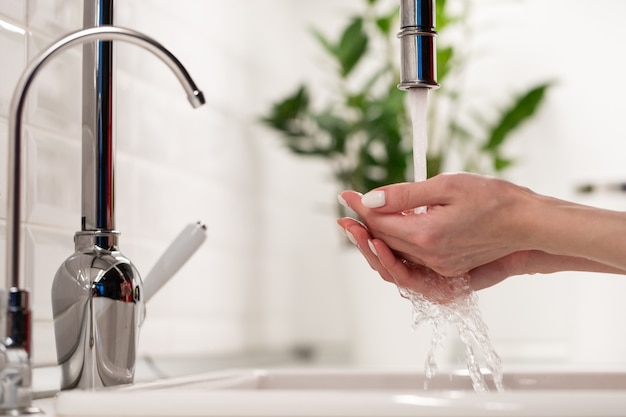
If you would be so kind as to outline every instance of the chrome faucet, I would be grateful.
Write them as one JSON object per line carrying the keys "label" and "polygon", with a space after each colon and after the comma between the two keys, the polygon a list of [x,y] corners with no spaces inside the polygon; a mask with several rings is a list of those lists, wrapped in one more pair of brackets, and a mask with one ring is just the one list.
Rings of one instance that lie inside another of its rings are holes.
{"label": "chrome faucet", "polygon": [[[115,169],[114,110],[115,74],[114,65],[113,42],[100,40],[94,42],[83,43],[82,94],[82,180],[81,203],[81,230],[115,230],[114,205],[114,185],[112,173]],[[114,0],[83,0],[83,28],[114,25]]]}
{"label": "chrome faucet", "polygon": [[[53,286],[52,297],[58,358],[62,369],[62,388],[94,388],[132,382],[138,332],[144,313],[144,299],[141,279],[132,263],[122,255],[118,248],[118,232],[114,230],[82,230],[75,235],[76,252],[59,268]],[[117,40],[131,43],[150,51],[164,62],[178,78],[193,108],[204,104],[204,97],[180,62],[163,46],[149,37],[133,30],[112,26],[102,26],[73,32],[55,42],[31,61],[18,81],[10,106],[9,117],[9,155],[7,224],[6,291],[0,300],[1,315],[0,346],[0,412],[14,415],[31,412],[31,397],[30,333],[31,321],[29,298],[30,292],[26,287],[20,272],[21,253],[20,220],[22,193],[22,121],[27,93],[38,71],[59,53],[76,44],[96,40]]]}
{"label": "chrome faucet", "polygon": [[436,53],[435,38],[437,34],[435,27],[436,17],[434,0],[400,0],[400,31],[398,35],[401,43],[401,78],[399,88],[405,90],[413,88],[438,88],[436,66]]}

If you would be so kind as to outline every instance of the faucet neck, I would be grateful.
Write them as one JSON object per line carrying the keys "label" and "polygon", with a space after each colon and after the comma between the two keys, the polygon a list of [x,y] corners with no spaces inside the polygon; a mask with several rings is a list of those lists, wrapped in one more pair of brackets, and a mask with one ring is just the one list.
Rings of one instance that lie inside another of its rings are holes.
{"label": "faucet neck", "polygon": [[[113,42],[97,40],[83,44],[82,99],[82,199],[81,230],[115,230],[114,201],[114,174],[115,150],[114,127],[114,101],[115,83]],[[84,2],[83,25],[86,28],[114,25],[114,0],[88,0]]]}

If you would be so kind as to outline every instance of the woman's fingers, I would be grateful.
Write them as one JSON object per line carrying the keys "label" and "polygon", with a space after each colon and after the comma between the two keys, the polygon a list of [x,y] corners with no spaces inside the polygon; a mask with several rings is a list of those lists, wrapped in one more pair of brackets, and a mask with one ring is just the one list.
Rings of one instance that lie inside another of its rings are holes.
{"label": "woman's fingers", "polygon": [[393,283],[395,283],[395,280],[382,264],[378,256],[376,247],[374,246],[366,227],[356,220],[349,218],[338,219],[339,226],[342,227],[347,237],[359,250],[364,257],[365,257],[371,268],[378,272],[381,277],[386,281]]}
{"label": "woman's fingers", "polygon": [[459,180],[465,180],[465,178],[452,174],[443,174],[424,181],[400,183],[388,185],[374,189],[362,196],[361,200],[361,204],[366,207],[380,213],[398,213],[413,209],[420,207],[449,204],[456,195],[451,188],[459,184]]}
{"label": "woman's fingers", "polygon": [[[361,200],[363,196],[359,193],[352,191],[343,191],[338,197],[340,203],[354,211],[366,224],[368,228],[373,227],[370,231],[370,235],[377,238],[384,239],[386,243],[396,249],[405,242],[405,235],[414,233],[414,231],[420,229],[418,225],[413,225],[409,228],[408,223],[413,223],[416,219],[409,219],[400,213],[389,214],[383,213],[379,213],[363,205]],[[408,249],[411,246],[406,245]]]}
{"label": "woman's fingers", "polygon": [[358,248],[369,264],[386,281],[394,284],[398,287],[408,289],[416,293],[422,294],[431,301],[441,303],[448,303],[460,295],[456,287],[449,282],[448,278],[440,275],[424,266],[410,262],[398,256],[381,240],[371,238],[365,226],[353,219],[346,218],[338,221],[348,237]]}
{"label": "woman's fingers", "polygon": [[375,255],[389,277],[386,280],[395,284],[400,287],[407,288],[410,272],[403,260],[397,257],[383,241],[378,239],[369,240],[370,251]]}

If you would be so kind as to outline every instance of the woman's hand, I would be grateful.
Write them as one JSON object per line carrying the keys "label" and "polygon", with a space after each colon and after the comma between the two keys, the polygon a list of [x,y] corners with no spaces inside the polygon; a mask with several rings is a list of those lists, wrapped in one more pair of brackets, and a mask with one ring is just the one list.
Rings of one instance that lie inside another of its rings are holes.
{"label": "woman's hand", "polygon": [[477,291],[494,285],[509,277],[517,275],[541,273],[545,274],[566,270],[625,274],[624,270],[616,268],[584,258],[550,254],[539,250],[518,251],[473,269],[460,276],[449,277],[442,275],[423,265],[415,264],[397,256],[382,240],[372,238],[365,226],[352,218],[338,219],[338,224],[343,228],[351,241],[355,244],[371,266],[384,280],[423,295],[429,300],[436,303],[445,304],[467,294],[469,290]]}
{"label": "woman's hand", "polygon": [[[339,200],[358,214],[363,223],[349,218],[340,219],[339,223],[354,241],[370,264],[385,280],[441,300],[447,299],[452,295],[446,283],[445,277],[467,276],[472,289],[477,290],[491,286],[513,275],[548,273],[568,270],[626,274],[626,213],[598,209],[543,196],[508,182],[490,177],[463,173],[440,175],[423,182],[395,184],[379,188],[363,196],[353,191],[344,191]],[[414,214],[417,207],[426,207],[426,212]]]}
{"label": "woman's hand", "polygon": [[528,260],[529,253],[521,252],[511,254],[485,265],[476,268],[462,275],[463,281],[466,285],[459,286],[459,280],[449,278],[459,278],[459,276],[450,277],[442,275],[423,265],[414,263],[396,255],[382,240],[373,238],[366,227],[354,219],[348,218],[338,220],[339,225],[343,228],[351,241],[357,246],[372,268],[378,272],[383,279],[400,287],[409,289],[424,296],[431,301],[444,304],[466,294],[468,290],[478,290],[492,286],[510,276],[515,275],[517,270],[524,268],[524,263]]}
{"label": "woman's hand", "polygon": [[[358,193],[348,191],[340,194],[347,206],[356,212],[373,237],[384,241],[398,256],[416,264],[425,265],[443,276],[457,276],[510,254],[525,249],[526,218],[533,215],[528,212],[534,193],[526,189],[498,179],[471,174],[444,174],[423,182],[395,184],[379,188],[363,196]],[[419,214],[412,214],[417,207],[427,207],[427,212]]]}

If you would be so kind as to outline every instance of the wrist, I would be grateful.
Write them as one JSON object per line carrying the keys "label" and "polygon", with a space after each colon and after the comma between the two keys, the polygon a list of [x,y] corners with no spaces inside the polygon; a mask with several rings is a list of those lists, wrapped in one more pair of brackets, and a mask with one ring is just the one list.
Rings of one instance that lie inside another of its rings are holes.
{"label": "wrist", "polygon": [[550,236],[549,228],[550,220],[547,220],[545,214],[551,211],[556,202],[554,199],[536,193],[529,189],[523,187],[515,186],[509,197],[509,207],[506,211],[508,230],[504,230],[506,236],[510,237],[511,252],[531,250],[546,250],[546,242],[545,235]]}
{"label": "wrist", "polygon": [[552,255],[580,258],[606,266],[626,270],[626,241],[621,237],[626,236],[626,213],[592,207],[544,196],[536,195],[534,206],[529,212],[526,222],[526,243],[527,249],[542,251]]}

